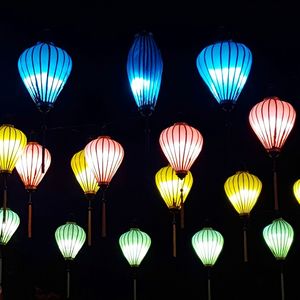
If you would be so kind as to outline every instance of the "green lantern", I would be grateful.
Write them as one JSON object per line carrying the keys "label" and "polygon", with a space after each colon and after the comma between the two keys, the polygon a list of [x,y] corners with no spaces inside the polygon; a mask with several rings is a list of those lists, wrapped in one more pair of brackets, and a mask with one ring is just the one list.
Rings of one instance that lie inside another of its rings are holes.
{"label": "green lantern", "polygon": [[150,236],[146,233],[135,227],[130,229],[129,231],[122,234],[119,239],[119,244],[123,254],[130,265],[133,269],[133,299],[136,300],[136,271],[142,261],[147,253],[151,245],[151,240]]}
{"label": "green lantern", "polygon": [[4,212],[2,207],[0,210],[0,244],[2,245],[6,245],[13,235],[17,229],[20,223],[20,219],[18,215],[10,209],[6,207],[5,214],[5,222],[4,219]]}
{"label": "green lantern", "polygon": [[86,234],[84,230],[84,229],[79,226],[74,222],[66,222],[66,224],[60,226],[56,229],[55,234],[55,238],[59,248],[65,260],[73,260],[76,256],[83,245],[86,239]]}
{"label": "green lantern", "polygon": [[205,266],[213,266],[217,260],[222,250],[224,244],[224,240],[223,236],[219,232],[215,230],[210,227],[205,227],[193,235],[192,240],[192,245],[196,253],[204,265]]}
{"label": "green lantern", "polygon": [[266,226],[263,230],[263,237],[267,245],[277,260],[284,260],[286,257],[289,251],[294,238],[294,231],[291,225],[282,218],[278,218],[273,221],[270,225]]}
{"label": "green lantern", "polygon": [[129,231],[122,234],[119,239],[119,244],[123,253],[123,254],[130,265],[132,267],[138,267],[144,258],[148,251],[151,245],[151,239],[149,235],[138,228],[131,228]]}

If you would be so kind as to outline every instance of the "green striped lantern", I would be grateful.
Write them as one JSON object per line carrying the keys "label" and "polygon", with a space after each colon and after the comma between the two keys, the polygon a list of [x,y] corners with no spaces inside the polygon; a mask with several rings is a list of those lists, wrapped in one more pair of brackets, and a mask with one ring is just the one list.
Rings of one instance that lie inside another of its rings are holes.
{"label": "green striped lantern", "polygon": [[277,260],[284,260],[288,253],[294,238],[294,231],[291,225],[282,218],[279,218],[274,220],[271,224],[266,226],[263,230],[263,237],[267,245]]}
{"label": "green striped lantern", "polygon": [[13,235],[17,229],[20,223],[20,219],[18,215],[10,209],[8,208],[5,209],[5,220],[4,217],[4,212],[2,207],[0,210],[0,244],[2,245],[6,245]]}
{"label": "green striped lantern", "polygon": [[74,222],[66,222],[66,224],[60,226],[56,229],[55,234],[55,238],[58,246],[65,260],[73,260],[76,256],[82,247],[86,239],[86,234],[83,228],[78,225]]}
{"label": "green striped lantern", "polygon": [[131,267],[138,267],[144,258],[148,251],[151,245],[151,239],[149,235],[138,228],[131,228],[129,231],[122,234],[119,239],[119,244],[123,254],[127,260]]}
{"label": "green striped lantern", "polygon": [[213,266],[216,262],[223,248],[224,243],[224,239],[222,235],[217,231],[209,227],[205,227],[193,235],[192,240],[192,245],[196,253],[202,262],[204,266],[209,266],[209,267]]}

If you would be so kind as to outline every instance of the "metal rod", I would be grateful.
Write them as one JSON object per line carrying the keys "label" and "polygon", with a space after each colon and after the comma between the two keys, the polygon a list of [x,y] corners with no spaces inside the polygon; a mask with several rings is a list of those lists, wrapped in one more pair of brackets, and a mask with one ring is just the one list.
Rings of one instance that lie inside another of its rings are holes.
{"label": "metal rod", "polygon": [[173,219],[172,223],[173,233],[173,257],[176,257],[177,254],[176,251],[177,253],[176,248],[176,221],[175,212],[173,212]]}
{"label": "metal rod", "polygon": [[66,270],[67,274],[67,288],[66,295],[67,299],[70,299],[70,266],[68,262],[67,261],[67,266]]}
{"label": "metal rod", "polygon": [[281,270],[281,299],[284,300],[285,299],[284,284],[284,279],[283,270]]}
{"label": "metal rod", "polygon": [[134,278],[133,281],[133,299],[136,300],[137,296],[136,298],[137,295],[136,286],[136,278]]}
{"label": "metal rod", "polygon": [[92,233],[92,211],[91,200],[89,200],[88,213],[88,246],[91,246],[92,242],[92,237],[91,239]]}
{"label": "metal rod", "polygon": [[274,207],[275,211],[278,211],[279,210],[278,199],[278,193],[277,180],[276,163],[276,159],[274,156],[273,161],[273,178],[274,194]]}
{"label": "metal rod", "polygon": [[31,238],[32,236],[32,204],[31,195],[31,191],[29,191],[28,209],[28,238]]}
{"label": "metal rod", "polygon": [[246,217],[244,217],[243,233],[243,240],[244,256],[244,262],[248,262],[248,257],[247,236],[247,230]]}
{"label": "metal rod", "polygon": [[2,249],[2,245],[0,245],[0,299],[3,299],[3,284],[2,280],[3,264],[3,260]]}
{"label": "metal rod", "polygon": [[101,234],[102,232],[102,237],[106,237],[106,202],[104,198],[104,192],[103,190],[102,206],[102,227]]}
{"label": "metal rod", "polygon": [[3,224],[6,220],[6,216],[7,204],[7,174],[5,173],[3,173]]}
{"label": "metal rod", "polygon": [[211,283],[210,276],[211,278],[210,269],[212,267],[208,267],[207,278],[208,279],[207,281],[207,285],[208,291],[207,289],[208,293],[208,300],[211,300]]}

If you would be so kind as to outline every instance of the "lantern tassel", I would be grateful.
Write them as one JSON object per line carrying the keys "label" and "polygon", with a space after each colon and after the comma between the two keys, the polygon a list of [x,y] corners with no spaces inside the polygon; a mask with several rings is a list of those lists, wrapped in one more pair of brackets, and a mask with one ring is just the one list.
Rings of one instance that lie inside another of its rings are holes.
{"label": "lantern tassel", "polygon": [[176,219],[175,212],[173,212],[173,219],[172,223],[173,231],[173,257],[176,257]]}
{"label": "lantern tassel", "polygon": [[88,213],[88,246],[91,246],[92,242],[91,239],[92,241],[91,235],[92,235],[91,231],[92,233],[92,211],[91,200],[89,200]]}
{"label": "lantern tassel", "polygon": [[28,209],[28,238],[31,238],[32,236],[32,204],[31,195],[31,191],[29,191]]}
{"label": "lantern tassel", "polygon": [[6,220],[6,216],[7,204],[7,174],[5,173],[3,173],[3,224]]}
{"label": "lantern tassel", "polygon": [[273,161],[273,177],[274,193],[274,205],[275,211],[278,211],[279,209],[278,201],[278,197],[277,180],[276,163],[276,159],[274,156]]}
{"label": "lantern tassel", "polygon": [[106,237],[106,202],[104,198],[104,192],[103,190],[102,206],[102,237]]}
{"label": "lantern tassel", "polygon": [[180,192],[181,203],[180,216],[180,221],[181,229],[184,229],[184,209],[183,194],[183,190],[181,187]]}
{"label": "lantern tassel", "polygon": [[70,265],[68,260],[67,263],[66,271],[67,275],[67,282],[66,297],[68,299],[70,299]]}
{"label": "lantern tassel", "polygon": [[134,268],[133,271],[133,299],[136,300],[137,296],[137,284],[136,280],[137,282],[136,278],[137,280],[136,275],[136,268]]}

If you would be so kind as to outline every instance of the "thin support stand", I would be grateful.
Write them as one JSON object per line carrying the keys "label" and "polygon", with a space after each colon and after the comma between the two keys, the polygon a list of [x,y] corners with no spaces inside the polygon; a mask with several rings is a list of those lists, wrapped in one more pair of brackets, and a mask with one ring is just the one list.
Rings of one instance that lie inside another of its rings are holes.
{"label": "thin support stand", "polygon": [[42,133],[42,172],[44,175],[45,171],[45,151],[46,135],[46,128],[47,130],[46,121],[46,113],[44,112],[42,112],[43,116]]}
{"label": "thin support stand", "polygon": [[89,200],[88,209],[88,246],[91,246],[92,242],[91,239],[92,241],[91,235],[92,237],[92,228],[91,230],[92,224],[92,211],[91,200]]}
{"label": "thin support stand", "polygon": [[101,233],[102,237],[106,237],[106,203],[105,196],[105,192],[103,189],[102,198],[102,226]]}
{"label": "thin support stand", "polygon": [[208,288],[207,292],[208,296],[208,300],[211,300],[211,276],[210,267],[208,267],[207,280],[208,278],[207,283],[207,290]]}
{"label": "thin support stand", "polygon": [[248,254],[247,237],[247,216],[243,216],[243,240],[244,256],[244,262],[248,262]]}
{"label": "thin support stand", "polygon": [[274,194],[274,207],[275,211],[278,211],[279,209],[278,200],[278,196],[277,179],[276,163],[276,159],[274,156],[273,161],[273,178]]}
{"label": "thin support stand", "polygon": [[184,229],[184,208],[183,193],[183,188],[181,188],[180,191],[181,206],[180,213],[180,221],[181,229]]}
{"label": "thin support stand", "polygon": [[280,273],[281,281],[281,300],[284,300],[285,298],[284,284],[284,280],[283,267],[283,262],[281,262],[281,269]]}
{"label": "thin support stand", "polygon": [[69,299],[70,299],[70,263],[68,260],[66,263],[66,269],[67,281],[66,294],[66,298]]}
{"label": "thin support stand", "polygon": [[137,272],[136,268],[138,267],[133,267],[133,273],[132,271],[133,275],[133,300],[136,300],[137,298]]}
{"label": "thin support stand", "polygon": [[175,212],[172,212],[173,216],[172,224],[173,234],[173,257],[176,257],[177,254],[176,251],[177,253],[176,248],[176,217]]}
{"label": "thin support stand", "polygon": [[2,219],[3,223],[7,220],[6,219],[7,202],[7,189],[8,191],[7,184],[7,178],[8,174],[6,173],[4,173],[2,174],[3,178],[3,221]]}
{"label": "thin support stand", "polygon": [[28,238],[31,238],[32,236],[32,200],[31,198],[32,194],[30,190],[27,192],[29,193],[28,206]]}

